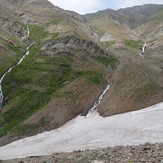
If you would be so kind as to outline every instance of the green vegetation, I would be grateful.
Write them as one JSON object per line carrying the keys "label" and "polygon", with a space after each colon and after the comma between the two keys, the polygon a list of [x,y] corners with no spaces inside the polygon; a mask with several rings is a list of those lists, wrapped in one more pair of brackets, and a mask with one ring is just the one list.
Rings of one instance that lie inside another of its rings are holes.
{"label": "green vegetation", "polygon": [[47,58],[36,55],[29,55],[21,64],[13,69],[12,73],[9,73],[4,80],[3,86],[4,96],[8,95],[11,100],[9,104],[9,109],[5,112],[0,115],[0,125],[1,129],[0,134],[1,135],[12,129],[37,111],[45,106],[49,101],[55,92],[59,89],[65,85],[66,81],[71,81],[75,79],[74,76],[75,72],[72,68],[72,62],[73,62],[72,58],[61,56],[47,57]]}
{"label": "green vegetation", "polygon": [[30,54],[33,55],[40,54],[44,52],[45,51],[41,50],[38,46],[35,46],[35,43],[34,45],[30,47]]}
{"label": "green vegetation", "polygon": [[99,84],[101,82],[102,76],[102,72],[89,71],[85,71],[84,74],[85,75],[87,79],[90,84]]}
{"label": "green vegetation", "polygon": [[40,44],[42,40],[43,40],[50,35],[49,34],[46,30],[45,32],[44,29],[42,26],[34,25],[29,25],[30,31],[30,36],[32,40],[36,41],[36,43]]}
{"label": "green vegetation", "polygon": [[148,43],[152,43],[156,41],[158,39],[153,39],[147,42]]}
{"label": "green vegetation", "polygon": [[110,66],[109,65],[113,68],[117,67],[116,66],[116,62],[117,64],[118,60],[114,58],[109,58],[101,56],[98,56],[94,58],[99,61],[106,66]]}
{"label": "green vegetation", "polygon": [[[123,77],[116,82],[115,85],[115,92],[113,93],[117,93],[119,94],[123,97],[130,96],[134,97],[136,101],[140,101],[148,99],[155,94],[156,94],[161,91],[161,86],[155,80],[156,76],[157,76],[156,72],[147,66],[147,65],[135,63],[131,61],[129,61],[122,69],[121,74],[123,74]],[[127,93],[124,93],[125,92]]]}
{"label": "green vegetation", "polygon": [[[93,84],[104,83],[103,74],[101,71],[87,70],[80,71],[76,71],[73,67],[73,58],[66,56],[58,55],[60,56],[49,56],[47,57],[39,55],[36,55],[37,52],[40,53],[40,50],[36,47],[32,46],[31,49],[31,55],[27,56],[25,60],[19,65],[14,68],[11,73],[6,76],[3,82],[3,89],[4,95],[10,99],[6,107],[6,111],[0,114],[0,136],[1,136],[10,131],[14,132],[17,131],[22,134],[26,128],[30,128],[26,131],[28,132],[38,129],[38,125],[30,125],[21,126],[22,122],[23,122],[29,117],[47,105],[51,98],[56,96],[58,91],[65,86],[74,80],[78,78],[85,78],[87,82],[86,84]],[[76,100],[78,96],[73,94],[73,92],[65,92],[65,96],[72,96],[72,100]],[[39,124],[40,127],[47,123],[46,119],[42,119]],[[114,60],[109,61],[109,59],[103,63],[107,64],[111,64]]]}
{"label": "green vegetation", "polygon": [[44,25],[42,26],[45,28],[51,25],[58,25],[59,24],[64,20],[60,19],[54,19],[52,20],[51,20],[47,23]]}
{"label": "green vegetation", "polygon": [[131,48],[141,49],[143,45],[144,44],[140,41],[130,40],[125,40],[125,45]]}
{"label": "green vegetation", "polygon": [[147,99],[149,98],[154,94],[156,93],[154,92],[159,92],[160,89],[161,91],[161,87],[160,86],[156,81],[152,80],[150,81],[145,85],[143,89],[142,88],[138,88],[136,91],[136,97],[135,95],[136,99],[136,100],[140,101],[144,100],[141,98],[144,97]]}
{"label": "green vegetation", "polygon": [[159,9],[156,13],[150,20],[151,21],[158,22],[163,21],[163,15],[162,17],[163,13],[163,9],[161,9],[163,8]]}
{"label": "green vegetation", "polygon": [[36,131],[41,127],[47,126],[50,122],[50,119],[46,118],[47,117],[42,117],[39,122],[38,124],[27,124],[21,125],[15,128],[14,131],[20,135],[26,135],[34,132],[38,132]]}
{"label": "green vegetation", "polygon": [[13,52],[17,54],[19,57],[22,56],[25,52],[25,48],[18,47],[10,45],[8,45],[9,49]]}
{"label": "green vegetation", "polygon": [[5,47],[7,47],[8,51],[1,51],[0,62],[0,78],[11,66],[15,65],[25,52],[25,47],[22,46],[22,49],[19,45],[19,47],[17,46],[13,46],[9,44],[8,43],[1,40],[0,39],[0,43],[2,41]]}
{"label": "green vegetation", "polygon": [[115,44],[115,41],[108,41],[103,43],[104,47],[109,47],[107,48],[111,47],[111,45]]}
{"label": "green vegetation", "polygon": [[101,79],[103,79],[102,74],[102,72],[100,71],[84,70],[86,71],[78,71],[74,74],[79,77],[80,76],[81,76],[87,79],[87,80],[89,84],[97,84],[101,82]]}
{"label": "green vegetation", "polygon": [[35,41],[37,45],[38,45],[42,44],[43,40],[44,40],[49,37],[51,37],[48,39],[52,40],[54,40],[58,37],[59,33],[58,32],[50,33],[46,31],[45,32],[45,27],[43,26],[33,25],[29,25],[30,31],[30,35],[31,39]]}

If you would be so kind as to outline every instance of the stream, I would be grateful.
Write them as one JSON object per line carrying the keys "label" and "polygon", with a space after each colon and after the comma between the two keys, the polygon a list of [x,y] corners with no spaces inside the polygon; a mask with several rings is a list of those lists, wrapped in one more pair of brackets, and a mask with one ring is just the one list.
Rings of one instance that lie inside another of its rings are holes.
{"label": "stream", "polygon": [[143,53],[144,53],[147,45],[146,41],[143,46],[142,51],[143,52],[139,53],[140,56],[144,57]]}
{"label": "stream", "polygon": [[[2,89],[2,82],[4,78],[14,67],[18,65],[24,60],[27,55],[29,55],[29,48],[36,42],[31,43],[26,49],[26,52],[18,62],[17,64],[11,67],[4,73],[0,79],[0,111],[2,108],[4,97]],[[28,25],[27,28],[27,35],[29,38],[30,31]]]}
{"label": "stream", "polygon": [[92,108],[88,111],[87,116],[93,115],[91,114],[96,110],[97,106],[101,103],[101,101],[106,93],[109,89],[111,85],[112,84],[108,85],[107,86],[100,96],[99,97],[94,103]]}
{"label": "stream", "polygon": [[[106,93],[109,89],[111,85],[107,85],[107,86],[103,92],[95,102],[93,105],[93,107],[88,111],[87,116],[93,115],[91,114],[96,110],[97,106],[101,103],[101,101]],[[144,54],[147,45],[146,41],[143,46],[142,51],[139,55],[143,57],[144,57],[143,52]]]}

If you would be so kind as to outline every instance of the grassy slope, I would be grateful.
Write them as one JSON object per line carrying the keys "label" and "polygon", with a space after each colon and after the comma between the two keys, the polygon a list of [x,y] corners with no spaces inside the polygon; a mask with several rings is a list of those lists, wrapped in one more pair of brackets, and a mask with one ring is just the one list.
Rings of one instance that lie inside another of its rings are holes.
{"label": "grassy slope", "polygon": [[[59,19],[52,19],[47,23],[40,26],[38,25],[29,25],[30,31],[30,37],[35,43],[30,49],[30,55],[26,57],[21,64],[13,69],[11,73],[6,76],[3,83],[3,89],[5,97],[9,99],[8,103],[4,105],[3,111],[0,115],[0,137],[8,132],[16,132],[23,135],[34,132],[37,128],[44,127],[45,124],[50,123],[49,117],[37,117],[38,121],[36,124],[29,124],[23,125],[23,122],[27,120],[31,116],[43,108],[48,104],[50,100],[57,98],[62,94],[62,99],[64,94],[65,107],[67,105],[67,109],[72,108],[76,103],[79,96],[87,90],[86,88],[92,87],[95,84],[104,84],[105,79],[103,78],[103,74],[107,71],[115,67],[116,60],[105,57],[101,58],[95,58],[91,55],[87,54],[88,63],[84,61],[89,66],[81,67],[76,66],[75,63],[79,62],[81,58],[74,58],[73,56],[55,55],[51,56],[47,56],[39,55],[45,52],[39,49],[47,42],[55,43],[61,36],[61,33],[54,30],[53,32],[48,30],[49,27],[59,25],[63,23],[63,21]],[[71,87],[67,89],[71,83],[75,83],[77,80],[84,81],[83,88],[79,87],[77,91],[73,92]],[[17,49],[14,48],[15,53],[18,53]],[[76,53],[79,51],[77,50],[71,52]],[[91,68],[88,67],[91,65]],[[83,91],[80,90],[84,89]]]}
{"label": "grassy slope", "polygon": [[[1,39],[0,37],[0,44],[7,48],[3,48],[1,45],[0,48],[1,49],[0,56],[0,76],[10,67],[17,63],[17,62],[20,58],[25,52],[25,46],[27,46],[18,39],[20,38],[17,38],[11,33],[4,28],[2,26],[0,29],[0,33],[2,37]],[[0,11],[1,15],[4,15],[12,21],[19,23],[18,24],[18,26],[24,27],[25,25],[21,22],[14,16],[8,13],[1,8],[0,7]],[[6,38],[11,41],[15,44],[14,46],[9,43],[5,40],[2,38]]]}

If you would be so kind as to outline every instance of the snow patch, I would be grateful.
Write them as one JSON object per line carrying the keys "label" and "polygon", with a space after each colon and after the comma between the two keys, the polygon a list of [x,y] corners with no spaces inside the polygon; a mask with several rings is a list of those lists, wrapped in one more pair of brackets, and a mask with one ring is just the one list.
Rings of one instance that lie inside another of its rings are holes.
{"label": "snow patch", "polygon": [[83,116],[79,116],[68,122],[63,126],[55,130],[50,131],[46,132],[30,137],[19,140],[7,145],[0,148],[0,159],[7,159],[20,158],[28,156],[32,156],[47,155],[57,152],[69,152],[74,150],[83,149],[91,149],[100,147],[104,147],[122,145],[137,145],[147,143],[145,142],[156,143],[163,142],[163,102],[142,110],[121,114],[104,118],[100,116],[96,111],[92,113],[92,115],[87,117]]}

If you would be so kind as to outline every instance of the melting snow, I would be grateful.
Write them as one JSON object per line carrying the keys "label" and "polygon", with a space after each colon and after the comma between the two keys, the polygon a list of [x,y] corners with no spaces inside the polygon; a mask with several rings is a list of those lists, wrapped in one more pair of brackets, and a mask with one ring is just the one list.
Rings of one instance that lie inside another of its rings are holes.
{"label": "melting snow", "polygon": [[81,149],[88,149],[102,147],[121,145],[136,145],[148,142],[154,143],[159,142],[163,142],[163,102],[142,110],[126,113],[104,118],[100,116],[96,111],[90,116],[79,116],[72,120],[68,122],[63,126],[58,129],[43,133],[30,137],[19,140],[7,145],[0,148],[0,159],[5,159],[20,158],[28,156],[32,156],[45,155],[51,154],[55,152],[66,152]]}

